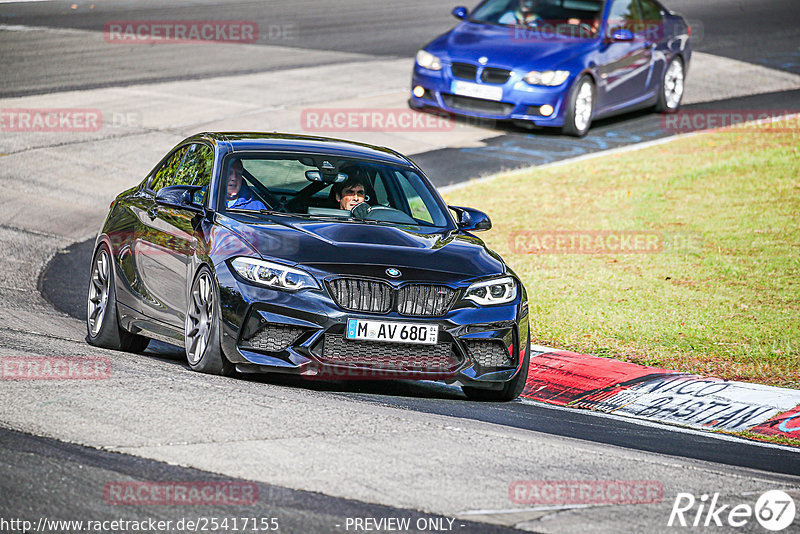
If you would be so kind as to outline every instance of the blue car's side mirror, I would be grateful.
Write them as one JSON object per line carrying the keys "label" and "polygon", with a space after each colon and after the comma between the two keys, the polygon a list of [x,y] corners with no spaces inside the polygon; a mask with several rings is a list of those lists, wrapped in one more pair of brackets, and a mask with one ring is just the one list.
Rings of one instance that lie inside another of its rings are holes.
{"label": "blue car's side mirror", "polygon": [[464,19],[467,17],[468,13],[467,7],[459,6],[455,8],[454,8],[452,12],[453,16],[459,19]]}
{"label": "blue car's side mirror", "polygon": [[629,42],[634,40],[634,35],[632,31],[628,29],[624,28],[618,28],[613,31],[612,36],[612,41],[617,42]]}

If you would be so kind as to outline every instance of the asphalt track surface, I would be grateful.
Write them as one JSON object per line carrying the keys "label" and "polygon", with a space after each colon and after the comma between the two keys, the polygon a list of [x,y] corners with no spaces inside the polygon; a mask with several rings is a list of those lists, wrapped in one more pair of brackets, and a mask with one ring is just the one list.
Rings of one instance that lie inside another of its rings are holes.
{"label": "asphalt track surface", "polygon": [[[295,38],[264,42],[263,63],[254,53],[240,60],[222,52],[199,59],[109,46],[101,51],[59,46],[59,37],[21,55],[0,47],[4,69],[0,85],[0,97],[265,71],[291,66],[313,66],[313,62],[285,64],[275,60],[268,47],[277,46],[403,57],[412,55],[421,44],[454,25],[449,13],[452,2],[408,2],[401,11],[395,5],[348,0],[322,10],[316,2],[273,2],[268,13],[261,2],[227,2],[222,8],[209,1],[177,2],[166,8],[159,2],[116,1],[99,3],[88,13],[83,5],[71,10],[70,2],[0,4],[0,24],[102,31],[104,21],[126,19],[207,19],[250,20],[296,30]],[[722,440],[708,434],[673,432],[669,427],[598,417],[590,413],[519,402],[504,404],[478,404],[465,401],[457,388],[424,383],[306,384],[280,378],[249,377],[240,379],[314,390],[375,404],[462,419],[483,421],[527,430],[663,454],[672,457],[703,460],[741,467],[745,477],[749,468],[787,475],[800,474],[796,453],[737,440]],[[72,481],[95,487],[122,475],[151,480],[209,480],[209,473],[3,430],[0,439],[2,509],[55,518],[105,517],[110,508],[86,496]],[[450,182],[453,175],[469,178],[481,173],[545,163],[590,152],[663,137],[658,115],[636,113],[600,122],[583,141],[547,132],[534,132],[508,127],[505,135],[490,140],[480,149],[446,149],[414,156],[440,186]],[[713,0],[705,2],[674,1],[666,4],[696,21],[695,29],[703,29],[696,49],[800,74],[800,11],[778,0],[752,3]],[[269,496],[269,509],[258,510],[260,515],[279,512],[289,531],[342,531],[337,520],[349,516],[421,516],[417,512],[260,484],[259,493]],[[92,241],[74,245],[53,259],[39,281],[42,293],[58,309],[80,319],[85,315],[84,295]],[[800,92],[794,91],[702,104],[702,109],[787,109],[798,106]],[[148,354],[183,366],[180,351],[156,343]],[[505,532],[509,530],[459,521],[464,532]],[[196,511],[171,508],[156,514],[148,507],[147,516],[186,517]],[[205,508],[202,515],[233,515],[230,508],[218,511]],[[137,517],[144,511],[128,507],[122,516]]]}

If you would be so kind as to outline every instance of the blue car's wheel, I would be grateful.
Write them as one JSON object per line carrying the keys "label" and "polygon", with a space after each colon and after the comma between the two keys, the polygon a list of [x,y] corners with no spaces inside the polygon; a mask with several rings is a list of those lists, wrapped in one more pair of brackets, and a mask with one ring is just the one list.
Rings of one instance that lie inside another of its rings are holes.
{"label": "blue car's wheel", "polygon": [[567,106],[565,116],[565,122],[562,130],[565,134],[579,137],[583,137],[589,130],[591,125],[595,99],[595,86],[590,76],[582,75],[574,85],[567,102]]}
{"label": "blue car's wheel", "polygon": [[90,274],[90,281],[87,298],[87,335],[86,340],[92,345],[109,349],[130,352],[143,352],[149,343],[149,339],[123,330],[119,325],[116,302],[113,261],[108,246],[104,243],[98,247],[93,258]]}
{"label": "blue car's wheel", "polygon": [[679,108],[684,92],[684,81],[685,73],[683,61],[678,55],[671,60],[666,69],[659,93],[659,97],[656,106],[656,111],[666,113],[675,113]]}
{"label": "blue car's wheel", "polygon": [[230,375],[233,371],[233,366],[222,353],[220,342],[219,300],[217,287],[211,272],[207,267],[203,266],[197,273],[190,292],[185,325],[185,349],[189,366],[196,371],[212,374]]}

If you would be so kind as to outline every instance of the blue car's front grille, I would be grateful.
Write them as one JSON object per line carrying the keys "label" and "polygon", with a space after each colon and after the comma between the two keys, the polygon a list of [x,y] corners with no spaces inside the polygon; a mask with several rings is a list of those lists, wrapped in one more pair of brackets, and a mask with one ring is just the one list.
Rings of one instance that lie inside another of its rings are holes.
{"label": "blue car's front grille", "polygon": [[467,80],[475,81],[477,73],[477,66],[466,63],[454,62],[451,66],[451,71],[454,77]]}
{"label": "blue car's front grille", "polygon": [[448,312],[456,299],[457,291],[447,286],[430,284],[408,284],[396,290],[386,283],[379,281],[350,278],[341,278],[328,281],[328,287],[333,298],[339,306],[346,310],[370,313],[387,313],[393,309],[403,315],[423,317],[428,316],[442,316]]}
{"label": "blue car's front grille", "polygon": [[504,116],[510,114],[514,108],[512,104],[487,100],[448,94],[441,94],[446,105],[451,108],[456,109],[487,114]]}
{"label": "blue car's front grille", "polygon": [[481,80],[484,82],[494,84],[503,84],[507,82],[509,78],[511,73],[509,70],[497,68],[489,67],[485,67],[481,74]]}

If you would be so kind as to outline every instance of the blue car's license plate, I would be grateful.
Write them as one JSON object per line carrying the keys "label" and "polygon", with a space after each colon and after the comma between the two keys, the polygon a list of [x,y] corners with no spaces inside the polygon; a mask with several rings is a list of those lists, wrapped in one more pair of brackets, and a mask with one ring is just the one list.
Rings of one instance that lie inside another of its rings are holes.
{"label": "blue car's license plate", "polygon": [[361,340],[402,343],[425,344],[435,345],[438,341],[438,325],[411,323],[403,323],[356,319],[348,319],[345,337],[352,340]]}

